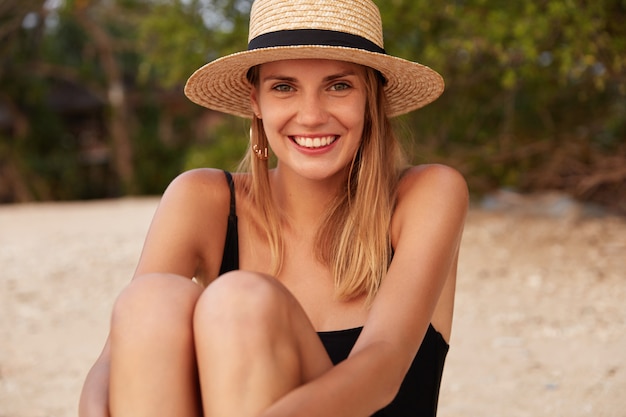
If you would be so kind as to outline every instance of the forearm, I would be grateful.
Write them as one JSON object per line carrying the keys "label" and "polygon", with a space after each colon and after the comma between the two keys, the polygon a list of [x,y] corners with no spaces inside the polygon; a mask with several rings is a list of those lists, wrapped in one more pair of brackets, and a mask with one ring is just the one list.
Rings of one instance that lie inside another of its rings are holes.
{"label": "forearm", "polygon": [[263,413],[260,417],[304,417],[324,415],[330,417],[350,417],[369,416],[389,403],[394,397],[400,384],[402,372],[393,371],[398,368],[396,359],[386,346],[370,346],[353,355],[318,378],[303,385],[287,394]]}

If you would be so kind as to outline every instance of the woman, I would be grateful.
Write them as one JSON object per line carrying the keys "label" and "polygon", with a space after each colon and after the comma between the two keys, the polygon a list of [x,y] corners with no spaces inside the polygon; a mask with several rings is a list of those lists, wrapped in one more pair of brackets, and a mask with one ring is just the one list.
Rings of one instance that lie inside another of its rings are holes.
{"label": "woman", "polygon": [[[81,398],[80,413],[84,416],[383,416],[435,415],[440,381],[451,331],[457,258],[468,201],[465,180],[453,169],[443,166],[404,167],[388,118],[422,107],[437,98],[443,90],[442,77],[427,67],[384,54],[379,9],[369,0],[338,1],[334,0],[302,1],[256,0],[251,11],[249,50],[211,62],[192,75],[184,92],[202,106],[253,119],[246,171],[233,175],[210,169],[190,171],[179,176],[167,189],[155,215],[133,280],[115,302],[109,338],[101,355],[87,377]],[[276,167],[268,169],[269,153],[276,157]]]}

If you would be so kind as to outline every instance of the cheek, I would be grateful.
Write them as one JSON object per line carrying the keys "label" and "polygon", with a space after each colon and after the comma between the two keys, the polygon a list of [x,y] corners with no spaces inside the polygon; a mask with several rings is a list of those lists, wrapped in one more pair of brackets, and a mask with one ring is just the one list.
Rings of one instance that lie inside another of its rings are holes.
{"label": "cheek", "polygon": [[353,127],[362,129],[365,123],[366,102],[365,97],[358,96],[344,107],[344,112],[346,123],[348,123]]}
{"label": "cheek", "polygon": [[262,116],[263,127],[268,138],[273,138],[271,137],[275,135],[281,130],[281,126],[284,124],[281,120],[281,116],[274,111],[270,111],[266,110]]}
{"label": "cheek", "polygon": [[347,108],[344,113],[343,122],[344,125],[352,130],[354,135],[360,139],[363,133],[365,124],[365,106],[358,105]]}
{"label": "cheek", "polygon": [[288,108],[282,103],[273,102],[272,100],[265,100],[261,99],[258,103],[259,112],[264,124],[268,129],[271,125],[274,129],[281,124],[289,117],[288,112]]}

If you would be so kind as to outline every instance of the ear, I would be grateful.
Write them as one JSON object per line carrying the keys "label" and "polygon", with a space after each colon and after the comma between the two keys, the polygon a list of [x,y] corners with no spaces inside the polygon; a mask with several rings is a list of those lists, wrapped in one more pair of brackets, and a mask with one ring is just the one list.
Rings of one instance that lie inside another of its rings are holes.
{"label": "ear", "polygon": [[251,89],[250,96],[250,101],[253,112],[256,116],[259,119],[263,118],[261,116],[260,106],[258,102],[258,93],[256,87],[253,86]]}

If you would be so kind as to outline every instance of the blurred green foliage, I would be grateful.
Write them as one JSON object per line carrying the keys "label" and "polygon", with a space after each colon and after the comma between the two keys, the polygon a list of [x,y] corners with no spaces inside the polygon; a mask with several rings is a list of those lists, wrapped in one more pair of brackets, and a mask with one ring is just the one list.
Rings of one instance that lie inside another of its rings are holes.
{"label": "blurred green foliage", "polygon": [[248,146],[248,136],[245,131],[244,122],[230,116],[225,118],[226,120],[213,129],[215,138],[209,142],[193,144],[187,148],[184,160],[184,170],[207,167],[215,167],[231,171],[235,171],[238,167],[239,163],[246,151]]}
{"label": "blurred green foliage", "polygon": [[[182,94],[182,85],[195,68],[222,55],[245,49],[250,0],[68,0],[55,2],[40,0],[5,0],[0,5],[0,201],[97,198],[137,193],[160,194],[174,176],[185,169],[207,166],[234,169],[247,144],[247,122],[213,113],[189,103]],[[413,162],[444,162],[464,172],[474,192],[481,193],[505,186],[522,190],[561,189],[584,200],[592,200],[626,209],[626,0],[553,0],[513,2],[498,0],[454,0],[443,2],[420,0],[377,1],[384,21],[386,49],[390,53],[428,65],[443,74],[447,92],[434,103],[397,121]]]}

